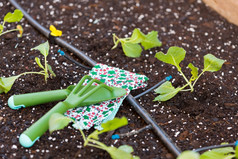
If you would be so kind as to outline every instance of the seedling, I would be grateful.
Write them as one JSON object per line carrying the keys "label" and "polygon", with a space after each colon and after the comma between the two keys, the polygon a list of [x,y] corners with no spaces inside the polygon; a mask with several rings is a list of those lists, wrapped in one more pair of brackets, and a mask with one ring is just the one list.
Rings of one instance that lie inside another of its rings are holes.
{"label": "seedling", "polygon": [[[208,54],[204,56],[204,67],[201,73],[198,76],[198,68],[196,67],[191,63],[189,63],[188,68],[192,69],[191,70],[191,76],[189,80],[188,79],[184,74],[182,71],[181,67],[179,66],[180,62],[184,60],[186,52],[184,49],[179,47],[173,46],[174,47],[170,47],[166,55],[165,53],[161,52],[156,53],[155,57],[159,60],[161,61],[172,65],[175,66],[184,79],[185,79],[186,83],[184,86],[175,88],[170,81],[168,81],[163,84],[156,89],[155,92],[161,94],[155,98],[154,101],[166,101],[174,97],[178,92],[183,91],[189,91],[193,92],[194,91],[194,87],[198,79],[206,72],[214,72],[220,70],[225,61],[225,60],[220,59],[211,54]],[[190,88],[188,89],[184,89],[189,86]]]}
{"label": "seedling", "polygon": [[162,44],[158,38],[158,32],[156,31],[152,31],[150,32],[146,35],[143,33],[137,28],[133,31],[131,38],[120,38],[113,34],[113,38],[114,46],[111,48],[114,49],[119,45],[117,44],[121,43],[122,49],[126,56],[131,57],[139,57],[141,56],[142,48],[139,44],[141,44],[144,48],[146,50],[156,47],[160,47]]}
{"label": "seedling", "polygon": [[4,19],[2,24],[0,24],[0,36],[5,35],[3,34],[9,33],[15,31],[19,31],[19,34],[16,36],[21,37],[22,37],[23,29],[21,25],[17,25],[15,29],[8,30],[4,32],[3,32],[6,21],[7,22],[9,23],[18,22],[22,19],[23,15],[23,14],[20,10],[16,9],[13,13],[9,12],[5,15]]}
{"label": "seedling", "polygon": [[[238,159],[238,148],[237,145],[235,149],[232,147],[216,148],[205,152],[200,155],[199,153],[194,151],[190,151],[188,150],[183,152],[179,155],[177,159],[230,159],[234,158]],[[226,144],[228,143],[224,143],[222,144]]]}
{"label": "seedling", "polygon": [[[103,143],[99,141],[99,135],[103,133],[111,131],[119,128],[128,124],[126,117],[121,117],[123,118],[114,118],[114,119],[101,124],[103,130],[99,131],[100,130],[96,130],[87,137],[86,137],[84,133],[80,128],[79,130],[83,138],[84,142],[84,147],[89,146],[101,149],[107,151],[110,155],[112,159],[139,159],[139,157],[137,156],[133,156],[131,153],[134,151],[132,147],[128,145],[123,145],[117,148],[116,147],[108,146]],[[51,134],[53,131],[62,129],[67,126],[70,122],[74,122],[74,120],[70,118],[66,117],[61,114],[57,113],[51,115],[49,122],[49,129]]]}
{"label": "seedling", "polygon": [[51,66],[47,63],[47,59],[46,59],[49,53],[49,45],[48,41],[32,49],[34,50],[38,50],[44,55],[45,61],[45,66],[42,65],[39,58],[37,56],[35,59],[36,63],[40,66],[39,67],[43,69],[43,71],[37,72],[25,72],[15,76],[5,77],[0,77],[0,94],[4,92],[5,93],[6,93],[10,90],[16,79],[18,79],[20,76],[30,74],[39,74],[44,76],[45,77],[45,81],[47,82],[47,78],[49,78],[49,73],[47,72],[51,72],[50,73],[51,78],[53,75],[54,77],[56,76],[54,72],[52,70]]}
{"label": "seedling", "polygon": [[43,69],[44,70],[39,72],[44,73],[46,83],[48,81],[46,80],[50,77],[48,76],[53,77],[55,77],[56,76],[52,69],[52,67],[48,64],[47,59],[47,57],[49,53],[49,44],[47,40],[45,43],[41,44],[36,47],[31,49],[32,50],[36,50],[40,51],[40,52],[44,57],[44,67],[41,63],[40,59],[37,57],[35,57],[35,60],[39,67]]}

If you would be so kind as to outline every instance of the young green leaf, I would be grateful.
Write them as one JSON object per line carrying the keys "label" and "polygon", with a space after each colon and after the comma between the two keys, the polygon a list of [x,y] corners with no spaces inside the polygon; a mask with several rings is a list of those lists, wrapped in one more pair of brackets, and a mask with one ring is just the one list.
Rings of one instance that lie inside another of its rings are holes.
{"label": "young green leaf", "polygon": [[144,48],[146,50],[150,49],[154,47],[159,47],[163,44],[159,41],[158,36],[158,32],[156,31],[152,31],[146,35],[145,36],[144,40],[141,42],[141,44]]}
{"label": "young green leaf", "polygon": [[49,72],[50,72],[51,76],[56,77],[56,75],[53,71],[51,66],[48,64],[47,64]]}
{"label": "young green leaf", "polygon": [[[212,151],[225,154],[231,153],[235,153],[235,149],[234,151],[233,147],[226,147],[222,148],[217,148],[212,150]],[[221,145],[223,145],[222,143]]]}
{"label": "young green leaf", "polygon": [[41,63],[39,58],[37,57],[35,57],[35,60],[39,67],[43,69],[44,69],[43,65]]}
{"label": "young green leaf", "polygon": [[131,147],[133,146],[126,145],[122,145],[118,147],[118,149],[122,150],[128,153],[131,153],[135,150]]}
{"label": "young green leaf", "polygon": [[238,158],[238,146],[236,146],[235,149],[235,155],[236,159]]}
{"label": "young green leaf", "polygon": [[138,44],[131,43],[129,42],[125,42],[121,41],[122,48],[126,56],[131,57],[140,57],[142,50],[141,46]]}
{"label": "young green leaf", "polygon": [[111,131],[126,125],[128,124],[127,118],[125,117],[121,117],[123,118],[115,118],[112,120],[105,122],[107,123],[102,123],[101,125],[103,129],[104,130],[99,131],[99,134],[106,132]]}
{"label": "young green leaf", "polygon": [[32,50],[37,50],[41,52],[41,54],[45,56],[45,57],[48,56],[49,52],[49,44],[47,40],[46,42],[39,45],[31,49]]}
{"label": "young green leaf", "polygon": [[63,115],[59,113],[56,113],[52,114],[49,120],[49,130],[51,134],[53,131],[62,129],[68,125],[71,121],[74,121],[70,118],[66,117]]}
{"label": "young green leaf", "polygon": [[9,90],[10,92],[10,90],[16,79],[20,77],[22,75],[16,75],[18,76],[13,76],[5,78],[6,77],[0,77],[0,93],[4,93],[2,92],[7,93]]}
{"label": "young green leaf", "polygon": [[134,29],[131,37],[128,42],[133,43],[140,43],[147,37],[137,28],[135,29]]}
{"label": "young green leaf", "polygon": [[178,159],[199,159],[200,158],[199,155],[200,157],[199,153],[192,151],[185,151],[181,153],[177,158]]}
{"label": "young green leaf", "polygon": [[172,86],[171,82],[167,81],[164,83],[155,90],[155,92],[161,94],[155,98],[154,101],[166,101],[174,97],[181,89],[180,87],[176,88],[176,89]]}
{"label": "young green leaf", "polygon": [[215,57],[215,56],[211,54],[208,54],[204,56],[204,67],[203,71],[206,72],[204,71],[214,72],[220,70],[225,61],[225,60],[220,59]]}
{"label": "young green leaf", "polygon": [[[135,156],[134,156],[130,153],[129,153],[127,149],[126,152],[124,148],[126,147],[120,148],[112,147],[108,147],[106,151],[109,153],[112,158],[113,159],[139,159],[139,157]],[[130,149],[129,151],[131,151]]]}
{"label": "young green leaf", "polygon": [[18,9],[16,9],[16,11],[15,9],[13,13],[9,12],[5,15],[4,20],[5,21],[9,23],[14,22],[18,22],[22,19],[23,15],[23,13]]}
{"label": "young green leaf", "polygon": [[235,154],[232,154],[228,152],[224,153],[225,152],[221,152],[213,151],[216,149],[212,149],[214,150],[204,152],[200,157],[200,159],[231,159],[235,157]]}
{"label": "young green leaf", "polygon": [[193,81],[198,78],[198,68],[196,67],[191,63],[189,63],[188,68],[192,69],[191,70],[192,78],[191,76],[191,81]]}
{"label": "young green leaf", "polygon": [[171,46],[167,52],[167,54],[165,54],[162,52],[160,52],[156,53],[155,57],[159,60],[166,63],[174,65],[178,70],[181,70],[181,67],[179,65],[181,61],[185,58],[186,51],[182,48],[174,46],[172,48]]}
{"label": "young green leaf", "polygon": [[0,24],[0,35],[2,33],[3,29],[3,25]]}

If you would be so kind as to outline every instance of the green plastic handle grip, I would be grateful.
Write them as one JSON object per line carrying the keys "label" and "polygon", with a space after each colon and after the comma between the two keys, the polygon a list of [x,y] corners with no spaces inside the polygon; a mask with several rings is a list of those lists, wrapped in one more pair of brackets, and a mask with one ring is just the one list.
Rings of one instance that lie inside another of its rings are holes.
{"label": "green plastic handle grip", "polygon": [[56,90],[39,92],[22,94],[18,95],[14,95],[12,96],[8,99],[8,103],[9,107],[16,110],[17,109],[21,109],[19,108],[33,106],[47,103],[57,101],[64,100],[70,93],[74,87],[73,84],[66,89]]}
{"label": "green plastic handle grip", "polygon": [[64,114],[69,108],[64,102],[60,102],[56,105],[42,117],[37,121],[30,127],[21,134],[19,140],[21,145],[27,148],[31,147],[49,128],[49,119],[53,113],[57,113]]}
{"label": "green plastic handle grip", "polygon": [[[67,97],[71,92],[75,86],[71,85],[67,89],[48,91],[31,93],[16,95],[11,96],[8,100],[8,104],[10,108],[15,109],[19,109],[23,107],[28,107],[47,103],[66,99]],[[122,96],[126,94],[126,91],[123,89],[115,87],[110,87],[113,89],[112,93],[108,91],[104,88],[103,87],[96,91],[92,96],[90,96],[85,100],[81,102],[78,106],[85,106],[98,103],[102,101],[103,98],[103,100],[107,100]],[[85,93],[89,92],[97,86],[90,86]],[[80,86],[79,90],[80,89],[84,89],[82,88],[86,86]]]}

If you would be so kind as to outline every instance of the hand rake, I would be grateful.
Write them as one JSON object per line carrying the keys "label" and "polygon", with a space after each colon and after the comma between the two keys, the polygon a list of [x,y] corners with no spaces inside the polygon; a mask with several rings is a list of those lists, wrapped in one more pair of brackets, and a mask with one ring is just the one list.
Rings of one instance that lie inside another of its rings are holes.
{"label": "hand rake", "polygon": [[[86,74],[73,89],[66,99],[62,102],[60,102],[56,105],[42,117],[37,121],[30,127],[21,134],[19,140],[21,145],[25,147],[31,147],[36,141],[38,139],[48,130],[49,126],[49,119],[53,113],[59,113],[63,114],[69,109],[74,108],[78,106],[83,102],[88,101],[88,99],[95,99],[94,102],[96,103],[89,103],[91,104],[95,104],[104,101],[120,97],[126,94],[126,90],[119,88],[114,87],[110,87],[106,85],[100,81],[92,78]],[[88,82],[89,81],[86,86],[82,87],[82,85],[88,78]],[[98,84],[98,85],[94,87],[92,87],[93,82]]]}

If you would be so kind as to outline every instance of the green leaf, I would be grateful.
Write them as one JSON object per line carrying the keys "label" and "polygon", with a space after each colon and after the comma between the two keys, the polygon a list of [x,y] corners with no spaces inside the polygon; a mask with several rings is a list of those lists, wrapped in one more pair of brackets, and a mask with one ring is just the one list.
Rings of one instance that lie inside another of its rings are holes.
{"label": "green leaf", "polygon": [[112,159],[139,159],[139,157],[135,156],[134,156],[127,151],[131,151],[129,150],[125,150],[123,146],[123,148],[109,147],[105,150],[110,154],[110,155]]}
{"label": "green leaf", "polygon": [[7,93],[9,90],[10,92],[10,90],[16,79],[20,77],[22,75],[16,75],[18,76],[13,76],[5,78],[6,77],[0,77],[0,93],[4,93],[2,92]]}
{"label": "green leaf", "polygon": [[191,70],[191,75],[192,73],[191,81],[193,81],[198,78],[198,68],[196,67],[191,63],[190,62],[188,66]]}
{"label": "green leaf", "polygon": [[9,23],[14,22],[18,22],[22,19],[23,15],[23,13],[18,9],[14,10],[14,13],[9,12],[5,15],[4,20],[5,21]]}
{"label": "green leaf", "polygon": [[182,48],[174,46],[172,48],[171,46],[167,52],[167,54],[165,54],[162,52],[160,52],[156,53],[155,57],[159,60],[166,63],[174,65],[178,70],[181,70],[181,67],[179,65],[181,61],[185,58],[186,51]]}
{"label": "green leaf", "polygon": [[122,145],[118,147],[118,149],[122,150],[128,153],[131,153],[135,150],[131,147],[133,146],[126,145]]}
{"label": "green leaf", "polygon": [[125,42],[121,41],[122,48],[124,53],[125,53],[126,56],[131,57],[140,57],[142,50],[141,46],[138,44],[134,44],[129,42]]}
{"label": "green leaf", "polygon": [[3,25],[0,24],[0,35],[2,33],[3,29]]}
{"label": "green leaf", "polygon": [[215,149],[213,150],[204,152],[200,157],[200,159],[232,159],[232,158],[236,156],[233,154],[231,154],[228,152],[225,153],[221,151],[221,152],[214,151]]}
{"label": "green leaf", "polygon": [[35,57],[35,60],[38,65],[40,68],[44,69],[43,65],[41,63],[40,59],[37,57]]}
{"label": "green leaf", "polygon": [[238,158],[238,146],[236,146],[235,149],[235,155],[236,159]]}
{"label": "green leaf", "polygon": [[56,77],[56,75],[53,71],[51,66],[48,64],[47,64],[49,72],[50,72],[51,76]]}
{"label": "green leaf", "polygon": [[135,29],[134,29],[131,37],[128,41],[128,42],[133,43],[140,43],[147,37],[137,28]]}
{"label": "green leaf", "polygon": [[211,150],[219,153],[227,154],[228,153],[234,152],[233,153],[236,151],[232,148],[234,147],[226,147],[222,148],[218,148]]}
{"label": "green leaf", "polygon": [[158,32],[156,31],[152,31],[146,35],[145,36],[144,40],[141,42],[141,44],[144,48],[146,50],[156,47],[160,47],[162,44],[160,40],[159,42],[158,36]]}
{"label": "green leaf", "polygon": [[155,98],[154,101],[166,101],[174,97],[181,89],[180,87],[176,88],[176,89],[173,87],[171,82],[167,81],[164,83],[155,90],[155,92],[161,94]]}
{"label": "green leaf", "polygon": [[220,59],[215,57],[215,56],[211,54],[208,54],[204,56],[204,70],[202,71],[206,72],[204,71],[214,72],[220,70],[225,61],[225,60]]}
{"label": "green leaf", "polygon": [[62,129],[68,125],[72,120],[72,122],[74,121],[70,118],[66,117],[63,115],[59,113],[56,113],[52,114],[49,120],[49,130],[51,134],[53,131]]}
{"label": "green leaf", "polygon": [[199,153],[192,151],[185,151],[181,153],[177,158],[178,159],[199,159],[199,155],[200,157]]}
{"label": "green leaf", "polygon": [[105,122],[107,123],[102,123],[101,125],[103,129],[104,130],[99,131],[100,134],[106,132],[114,130],[119,128],[128,124],[127,118],[125,117],[121,117],[123,118],[115,118],[112,120]]}
{"label": "green leaf", "polygon": [[32,50],[37,50],[41,52],[41,54],[45,56],[45,57],[48,56],[49,52],[49,44],[47,40],[46,42],[39,45],[31,49]]}

